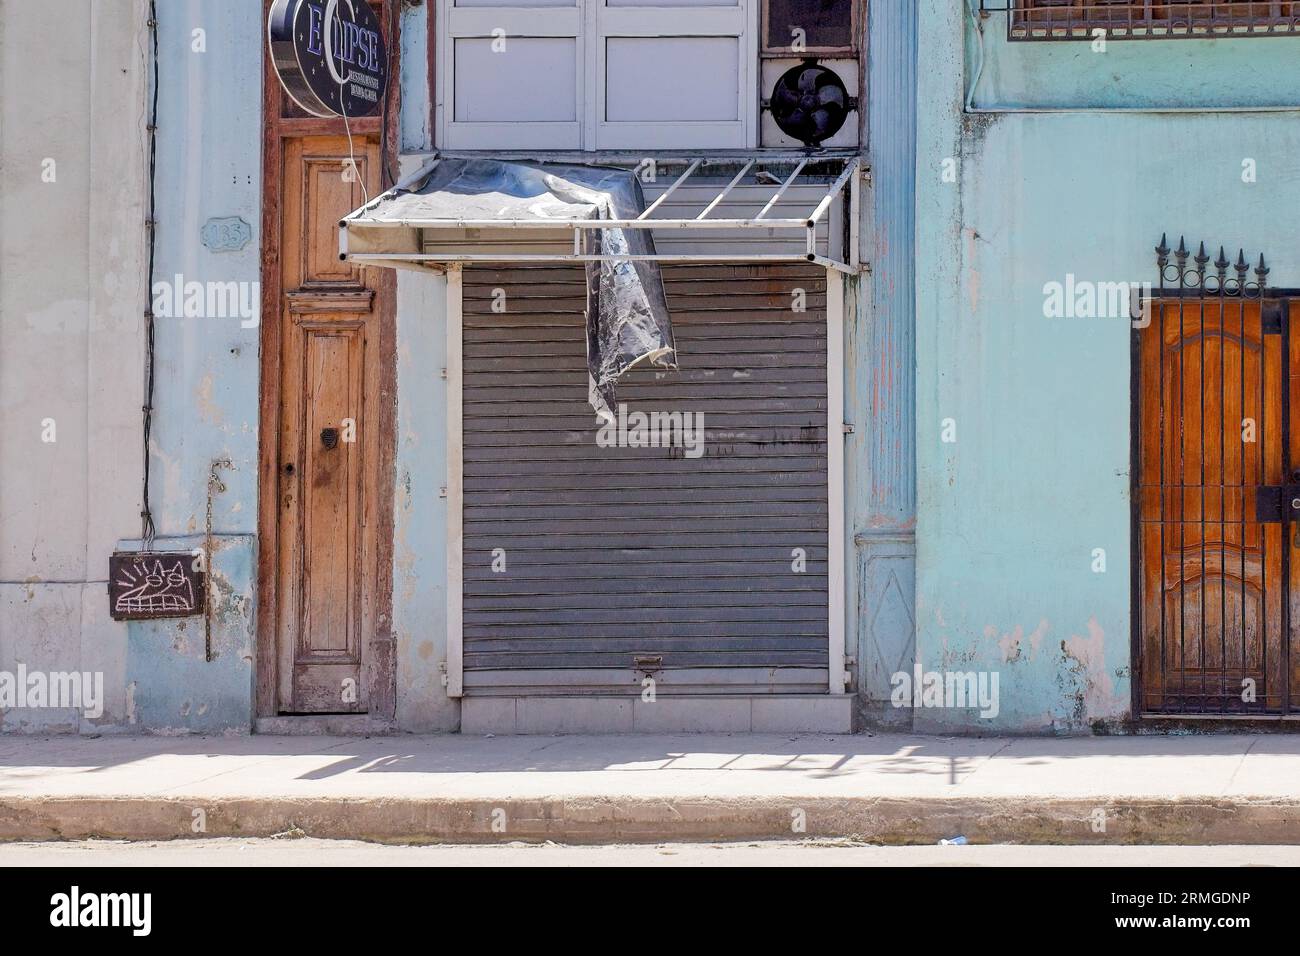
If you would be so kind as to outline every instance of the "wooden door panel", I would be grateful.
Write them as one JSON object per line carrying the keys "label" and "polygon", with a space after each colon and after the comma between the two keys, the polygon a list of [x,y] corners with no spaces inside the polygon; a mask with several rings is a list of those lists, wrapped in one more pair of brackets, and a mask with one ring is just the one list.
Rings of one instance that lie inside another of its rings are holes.
{"label": "wooden door panel", "polygon": [[303,628],[299,640],[298,662],[340,658],[359,661],[359,577],[352,572],[360,565],[361,512],[360,463],[355,440],[349,440],[360,404],[365,346],[360,322],[334,323],[316,321],[301,324],[304,364],[305,425],[299,442],[303,465],[303,548],[307,563],[303,585],[304,601]]}
{"label": "wooden door panel", "polygon": [[[379,313],[375,293],[363,283],[374,278],[368,271],[338,259],[337,222],[365,199],[352,165],[347,137],[313,136],[287,140],[284,153],[281,355],[278,651],[278,710],[283,713],[364,713],[368,707],[368,649],[376,626],[379,470],[378,413],[368,402],[380,392]],[[354,136],[355,168],[377,190],[378,143]],[[337,433],[331,448],[322,437],[327,428]]]}
{"label": "wooden door panel", "polygon": [[379,186],[379,144],[365,137],[353,137],[350,151],[347,136],[312,136],[286,141],[284,156],[285,172],[284,215],[283,220],[285,229],[284,286],[286,292],[302,288],[339,286],[359,287],[365,284],[362,266],[340,260],[338,250],[338,221],[376,194]]}
{"label": "wooden door panel", "polygon": [[315,214],[302,227],[312,240],[305,244],[306,255],[303,270],[303,283],[327,282],[356,284],[359,280],[357,265],[340,259],[338,252],[338,221],[365,202],[365,193],[361,188],[362,181],[378,183],[368,154],[377,154],[378,144],[369,144],[353,158],[338,149],[343,143],[333,143],[334,149],[330,151],[330,144],[317,144],[327,152],[304,157],[303,181],[307,192],[306,201]]}
{"label": "wooden door panel", "polygon": [[[1259,302],[1189,300],[1157,306],[1151,326],[1139,335],[1140,417],[1138,536],[1142,709],[1160,712],[1259,713],[1281,707],[1284,684],[1280,665],[1287,636],[1284,632],[1284,526],[1255,518],[1258,488],[1283,484],[1282,336],[1264,332]],[[1256,701],[1243,700],[1243,690],[1253,685]]]}
{"label": "wooden door panel", "polygon": [[[373,547],[366,542],[368,498],[372,497],[376,469],[372,466],[373,444],[365,401],[365,384],[376,368],[368,330],[375,320],[368,314],[290,313],[286,318],[287,335],[283,354],[286,391],[283,413],[281,543],[282,619],[280,657],[282,709],[294,712],[365,710],[366,696],[361,680],[368,626],[366,602],[374,584]],[[327,428],[336,431],[333,447],[327,447],[322,434]]]}

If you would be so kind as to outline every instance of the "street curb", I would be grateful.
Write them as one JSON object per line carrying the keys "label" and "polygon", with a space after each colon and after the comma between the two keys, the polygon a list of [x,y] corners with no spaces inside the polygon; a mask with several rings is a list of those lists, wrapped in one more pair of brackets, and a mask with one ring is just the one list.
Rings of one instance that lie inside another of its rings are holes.
{"label": "street curb", "polygon": [[579,844],[760,839],[837,838],[889,845],[930,844],[961,835],[971,843],[1060,844],[1186,844],[1300,844],[1300,800],[1191,798],[1179,799],[1039,799],[1030,797],[908,798],[731,798],[551,797],[542,799],[269,797],[265,798],[174,798],[124,796],[116,797],[0,797],[0,841],[92,839],[161,840],[207,837],[265,837],[285,835],[395,843],[550,841]]}

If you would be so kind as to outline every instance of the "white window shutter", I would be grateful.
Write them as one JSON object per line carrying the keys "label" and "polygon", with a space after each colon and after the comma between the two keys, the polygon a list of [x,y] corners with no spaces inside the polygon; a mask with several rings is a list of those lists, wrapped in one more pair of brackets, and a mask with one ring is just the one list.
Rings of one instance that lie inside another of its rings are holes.
{"label": "white window shutter", "polygon": [[441,149],[577,150],[751,148],[757,144],[758,0],[438,0],[439,24],[437,119]]}
{"label": "white window shutter", "polygon": [[588,0],[595,14],[590,45],[588,124],[596,149],[637,149],[746,148],[756,145],[757,0]]}
{"label": "white window shutter", "polygon": [[582,143],[585,75],[581,0],[439,0],[440,25],[438,122],[443,149],[579,149]]}

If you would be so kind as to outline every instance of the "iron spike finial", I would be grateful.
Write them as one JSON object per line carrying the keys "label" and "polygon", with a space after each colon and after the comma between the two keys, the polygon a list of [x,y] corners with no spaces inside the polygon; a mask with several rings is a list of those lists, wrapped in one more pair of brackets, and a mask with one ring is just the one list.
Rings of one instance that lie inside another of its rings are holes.
{"label": "iron spike finial", "polygon": [[1244,249],[1239,249],[1239,256],[1237,262],[1234,267],[1236,271],[1243,281],[1249,267],[1244,258]]}
{"label": "iron spike finial", "polygon": [[1157,257],[1157,267],[1162,276],[1168,264],[1170,251],[1167,241],[1167,234],[1162,233],[1160,242],[1155,249]]}
{"label": "iron spike finial", "polygon": [[1206,263],[1210,260],[1205,248],[1203,240],[1200,244],[1198,252],[1195,257],[1198,272],[1204,275]]}
{"label": "iron spike finial", "polygon": [[1215,265],[1220,276],[1224,276],[1230,263],[1226,258],[1224,247],[1221,246]]}
{"label": "iron spike finial", "polygon": [[1269,274],[1270,270],[1266,265],[1264,256],[1261,252],[1259,263],[1254,271],[1258,277],[1260,286],[1263,286],[1265,278]]}
{"label": "iron spike finial", "polygon": [[1185,242],[1185,238],[1180,236],[1180,242],[1178,247],[1175,251],[1176,267],[1179,285],[1183,285],[1186,281],[1187,259],[1189,254]]}

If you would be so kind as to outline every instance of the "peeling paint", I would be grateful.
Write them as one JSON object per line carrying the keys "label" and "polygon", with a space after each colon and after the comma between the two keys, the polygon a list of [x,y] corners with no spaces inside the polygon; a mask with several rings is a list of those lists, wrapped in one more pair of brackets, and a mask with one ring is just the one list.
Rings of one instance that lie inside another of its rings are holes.
{"label": "peeling paint", "polygon": [[1115,700],[1114,685],[1105,662],[1105,633],[1094,616],[1087,621],[1087,638],[1072,634],[1061,646],[1066,657],[1078,664],[1077,672],[1083,684],[1083,702],[1086,716],[1093,719],[1111,716],[1124,712],[1127,707],[1127,701]]}
{"label": "peeling paint", "polygon": [[[1012,631],[1005,634],[999,639],[998,644],[1004,662],[1011,663],[1019,660],[1021,655],[1021,642],[1023,638],[1023,629],[1022,625],[1016,625]],[[997,632],[995,628],[990,627],[991,636],[995,636]]]}
{"label": "peeling paint", "polygon": [[200,380],[194,391],[195,407],[201,419],[215,426],[222,424],[222,417],[221,408],[213,402],[213,372],[208,371]]}

